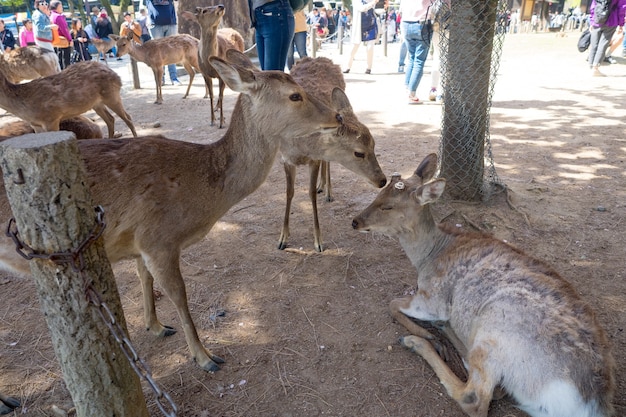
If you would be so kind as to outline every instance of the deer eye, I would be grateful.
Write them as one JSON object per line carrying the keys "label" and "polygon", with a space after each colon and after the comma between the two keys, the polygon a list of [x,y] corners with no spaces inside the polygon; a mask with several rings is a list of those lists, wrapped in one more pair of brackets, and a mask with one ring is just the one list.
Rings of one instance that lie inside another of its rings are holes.
{"label": "deer eye", "polygon": [[392,206],[388,205],[386,206],[381,206],[381,211],[385,211],[392,210],[393,208]]}
{"label": "deer eye", "polygon": [[358,158],[364,159],[365,158],[365,154],[360,152],[354,152],[354,156]]}
{"label": "deer eye", "polygon": [[303,99],[300,93],[293,93],[295,94],[290,95],[289,99],[292,101],[303,101]]}

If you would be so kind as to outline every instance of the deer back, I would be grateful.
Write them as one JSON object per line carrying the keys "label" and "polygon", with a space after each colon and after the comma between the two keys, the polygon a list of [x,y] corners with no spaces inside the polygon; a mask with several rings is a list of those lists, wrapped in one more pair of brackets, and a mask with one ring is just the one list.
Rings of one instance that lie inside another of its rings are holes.
{"label": "deer back", "polygon": [[191,35],[185,34],[178,34],[157,39],[153,39],[143,44],[136,43],[131,37],[110,36],[116,40],[117,53],[119,57],[128,54],[139,61],[146,63],[149,67],[154,68],[169,64],[189,62],[195,69],[199,69],[198,60],[198,56],[199,40]]}
{"label": "deer back", "polygon": [[23,80],[30,80],[51,75],[60,72],[60,69],[57,56],[54,52],[35,46],[30,46],[22,48],[18,48],[0,55],[0,70],[7,78],[12,83],[17,83]]}

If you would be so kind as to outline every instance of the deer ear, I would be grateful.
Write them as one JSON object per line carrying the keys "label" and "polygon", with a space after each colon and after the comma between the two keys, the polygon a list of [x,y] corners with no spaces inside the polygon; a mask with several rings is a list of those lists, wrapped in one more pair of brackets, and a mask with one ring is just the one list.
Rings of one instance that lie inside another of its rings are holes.
{"label": "deer ear", "polygon": [[339,87],[335,87],[332,92],[331,97],[332,101],[332,105],[335,110],[339,112],[342,111],[348,111],[352,112],[351,104],[347,96],[343,90]]}
{"label": "deer ear", "polygon": [[[181,14],[183,18],[189,21],[197,21],[197,20],[196,16],[192,13],[188,11],[183,11]],[[198,9],[200,8],[196,8],[196,13],[198,13]]]}
{"label": "deer ear", "polygon": [[416,170],[415,173],[422,181],[422,184],[432,179],[437,171],[437,153],[431,153],[425,157]]}
{"label": "deer ear", "polygon": [[120,38],[119,36],[112,34],[110,34],[109,37],[115,41],[119,40]]}
{"label": "deer ear", "polygon": [[251,70],[259,70],[254,64],[249,58],[248,56],[235,49],[229,49],[226,53],[226,60],[231,63]]}
{"label": "deer ear", "polygon": [[247,93],[252,89],[256,87],[256,79],[253,71],[247,68],[242,67],[238,65],[229,63],[216,56],[209,57],[209,62],[218,73],[221,79],[234,91],[242,93]]}
{"label": "deer ear", "polygon": [[416,190],[413,194],[413,196],[418,203],[422,206],[434,202],[441,197],[445,188],[446,179],[439,178],[423,185]]}

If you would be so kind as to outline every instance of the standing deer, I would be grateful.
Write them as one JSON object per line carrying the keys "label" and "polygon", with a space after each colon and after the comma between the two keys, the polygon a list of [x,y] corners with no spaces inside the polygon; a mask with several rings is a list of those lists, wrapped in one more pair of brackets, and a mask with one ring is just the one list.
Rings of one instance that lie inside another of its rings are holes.
{"label": "standing deer", "polygon": [[0,71],[0,107],[31,124],[35,132],[58,131],[61,120],[80,115],[92,109],[105,121],[108,129],[108,138],[114,138],[115,119],[107,109],[113,110],[128,126],[135,138],[137,135],[130,116],[124,109],[120,93],[122,83],[120,78],[112,69],[96,61],[83,61],[70,66],[60,73],[41,78],[22,84],[12,84]]}
{"label": "standing deer", "polygon": [[59,64],[58,58],[54,52],[37,46],[27,46],[29,47],[18,48],[0,55],[0,72],[6,77],[8,81],[15,84],[25,80],[30,80],[55,74],[61,71]]}
{"label": "standing deer", "polygon": [[328,202],[330,199],[330,186],[329,161],[335,161],[356,173],[364,176],[376,187],[385,187],[386,178],[379,165],[374,150],[375,142],[367,127],[358,120],[345,93],[345,81],[340,67],[327,58],[321,57],[314,59],[306,57],[297,62],[292,68],[291,75],[307,92],[333,107],[340,113],[344,121],[343,126],[324,140],[311,142],[305,138],[291,138],[281,144],[281,151],[287,183],[285,216],[278,246],[281,250],[286,248],[289,235],[289,219],[296,175],[296,166],[307,164],[310,172],[309,195],[312,205],[314,225],[314,246],[317,252],[323,251],[317,208],[317,181],[320,165],[322,165],[322,177],[325,181]]}
{"label": "standing deer", "polygon": [[[116,42],[117,51],[116,56],[121,57],[128,53],[131,56],[138,61],[143,62],[151,68],[155,77],[156,89],[156,99],[155,104],[162,104],[163,100],[162,95],[162,87],[163,69],[164,65],[181,63],[189,75],[189,83],[184,98],[188,96],[195,75],[195,71],[200,71],[198,60],[198,56],[199,40],[191,35],[185,34],[179,34],[157,39],[153,39],[143,44],[138,43],[133,40],[133,34],[131,30],[127,37],[121,37],[114,35],[110,35]],[[210,88],[207,84],[206,88]]]}
{"label": "standing deer", "polygon": [[[588,304],[581,300],[573,286],[548,265],[525,254],[506,243],[484,234],[461,232],[457,228],[435,223],[429,206],[443,194],[445,179],[432,179],[437,168],[437,155],[432,153],[420,165],[411,178],[403,179],[397,173],[371,204],[352,221],[353,229],[365,232],[378,232],[398,239],[417,271],[418,289],[414,296],[393,300],[389,306],[393,317],[413,334],[402,339],[401,343],[424,358],[432,368],[449,394],[470,417],[486,417],[495,388],[499,385],[516,400],[520,408],[533,417],[608,417],[613,415],[612,400],[615,388],[614,363],[608,338]],[[455,375],[437,353],[432,344],[433,335],[409,318],[429,322],[443,322],[444,332],[464,359],[469,374],[466,384]]]}
{"label": "standing deer", "polygon": [[[106,252],[111,262],[135,257],[142,286],[146,326],[155,336],[167,336],[176,332],[172,327],[163,325],[157,318],[154,301],[153,282],[155,278],[176,307],[191,355],[202,369],[211,372],[218,370],[223,360],[204,348],[200,341],[188,307],[185,286],[179,265],[181,250],[202,239],[229,209],[260,186],[270,171],[282,139],[288,136],[305,136],[315,132],[335,131],[341,123],[341,115],[307,93],[287,74],[277,71],[260,72],[229,63],[217,57],[211,57],[210,62],[230,88],[240,93],[233,112],[233,121],[220,141],[205,145],[157,137],[147,137],[130,140],[98,140],[77,142],[85,163],[93,200],[104,207],[108,225],[103,234]],[[28,263],[9,248],[12,240],[5,238],[0,243],[0,265],[15,272],[28,273]],[[5,193],[0,191],[0,220],[7,220],[11,215]],[[228,55],[240,53],[231,49]]]}
{"label": "standing deer", "polygon": [[93,37],[89,40],[94,46],[98,52],[97,57],[101,54],[103,55],[103,59],[108,66],[107,54],[107,50],[108,52],[116,46],[116,40],[111,37],[102,39]]}
{"label": "standing deer", "polygon": [[[217,6],[196,7],[195,13],[184,11],[181,15],[188,20],[193,21],[198,23],[201,29],[200,46],[198,50],[198,62],[207,87],[211,106],[211,126],[213,126],[215,121],[214,111],[219,110],[220,116],[219,128],[222,128],[224,123],[223,110],[223,96],[225,84],[218,74],[209,62],[209,58],[213,56],[224,58],[228,49],[235,49],[243,53],[245,45],[243,38],[236,30],[229,28],[217,29],[225,12],[225,8],[222,4]],[[218,78],[219,86],[218,100],[214,109],[213,78]]]}

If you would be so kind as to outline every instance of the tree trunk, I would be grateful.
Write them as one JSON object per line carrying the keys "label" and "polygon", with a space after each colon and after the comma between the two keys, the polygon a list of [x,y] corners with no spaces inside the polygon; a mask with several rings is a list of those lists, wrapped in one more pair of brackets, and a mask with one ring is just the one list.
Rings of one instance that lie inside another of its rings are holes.
{"label": "tree trunk", "polygon": [[484,146],[488,127],[489,97],[491,65],[497,6],[498,0],[456,0],[451,2],[451,18],[448,25],[449,35],[445,84],[444,89],[444,111],[442,133],[441,160],[441,176],[447,179],[446,192],[450,198],[468,201],[479,201],[482,197],[484,170]]}
{"label": "tree trunk", "polygon": [[[149,417],[139,379],[93,304],[87,300],[85,288],[85,281],[99,294],[123,330],[127,334],[125,319],[110,264],[106,256],[101,238],[81,250],[86,268],[81,272],[75,271],[71,266],[46,259],[34,259],[29,262],[47,324],[50,330],[53,346],[79,417],[108,416]],[[5,184],[12,210],[15,214],[19,240],[39,254],[67,252],[79,247],[95,230],[96,216],[74,134],[67,132],[50,132],[22,136],[5,141],[0,148],[1,165]]]}

